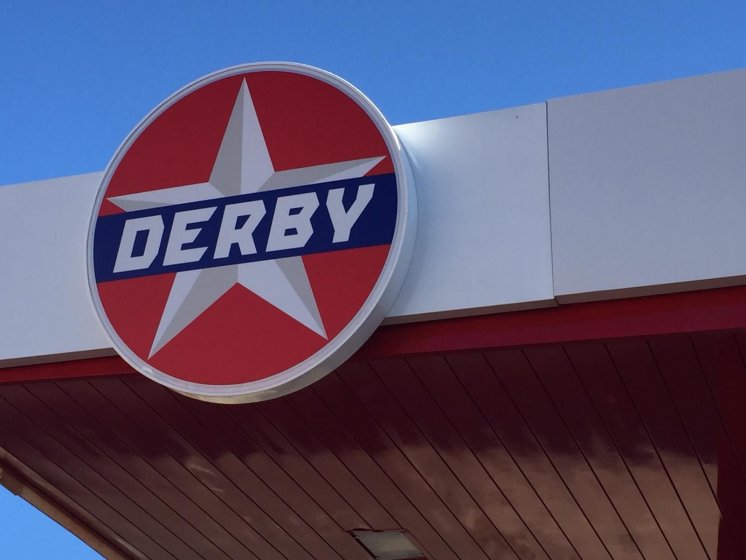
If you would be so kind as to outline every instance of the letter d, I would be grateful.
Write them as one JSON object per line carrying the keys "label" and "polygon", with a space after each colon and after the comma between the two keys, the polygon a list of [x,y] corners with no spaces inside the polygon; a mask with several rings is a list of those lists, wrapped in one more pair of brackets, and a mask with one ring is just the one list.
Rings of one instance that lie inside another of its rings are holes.
{"label": "letter d", "polygon": [[[150,267],[157,256],[164,230],[164,224],[161,216],[156,215],[131,219],[126,221],[124,227],[113,271],[115,273],[144,269]],[[139,232],[148,232],[144,250],[142,255],[133,256],[136,237]]]}

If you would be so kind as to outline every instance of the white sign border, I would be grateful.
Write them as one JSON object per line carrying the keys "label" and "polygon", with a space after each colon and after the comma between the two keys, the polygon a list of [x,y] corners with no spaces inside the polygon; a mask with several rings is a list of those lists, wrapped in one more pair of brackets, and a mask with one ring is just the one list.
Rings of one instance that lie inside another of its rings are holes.
{"label": "white sign border", "polygon": [[[105,333],[118,353],[136,370],[153,380],[178,392],[197,399],[221,403],[238,403],[255,402],[279,397],[301,389],[322,378],[343,363],[366,342],[383,320],[398,294],[407,272],[413,251],[416,232],[417,213],[416,194],[413,176],[407,155],[392,128],[378,109],[365,95],[348,82],[329,72],[303,64],[287,62],[266,62],[238,65],[209,74],[185,86],[158,105],[129,133],[107,166],[98,191],[91,216],[87,241],[87,272],[89,292],[92,302]],[[318,79],[342,91],[367,113],[381,134],[392,158],[397,182],[398,205],[396,223],[391,247],[383,268],[370,294],[358,312],[339,333],[320,350],[293,367],[264,379],[240,384],[212,385],[184,381],[159,370],[148,364],[135,354],[117,334],[105,313],[98,294],[93,265],[93,239],[99,211],[108,184],[124,155],[144,130],[170,106],[202,86],[233,75],[266,71],[275,71],[295,73]]]}

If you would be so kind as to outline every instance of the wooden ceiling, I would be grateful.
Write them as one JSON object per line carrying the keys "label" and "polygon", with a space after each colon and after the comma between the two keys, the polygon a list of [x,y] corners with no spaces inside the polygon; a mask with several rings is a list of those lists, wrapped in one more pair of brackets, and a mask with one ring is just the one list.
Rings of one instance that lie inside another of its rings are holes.
{"label": "wooden ceiling", "polygon": [[184,398],[137,375],[15,382],[0,385],[0,464],[125,557],[161,559],[363,560],[371,558],[350,534],[353,529],[406,529],[429,560],[544,559],[727,560],[746,557],[746,334],[740,330],[709,333],[661,335],[376,359],[356,359],[307,389],[274,401],[249,405],[215,405]]}

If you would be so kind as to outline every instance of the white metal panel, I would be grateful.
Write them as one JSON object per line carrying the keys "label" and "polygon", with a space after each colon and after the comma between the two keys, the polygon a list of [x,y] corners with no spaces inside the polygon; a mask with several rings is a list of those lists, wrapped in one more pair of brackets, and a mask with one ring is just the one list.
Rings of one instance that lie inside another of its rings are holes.
{"label": "white metal panel", "polygon": [[[455,316],[552,304],[551,265],[547,179],[546,126],[545,106],[541,104],[513,109],[400,126],[395,129],[412,158],[419,196],[420,216],[413,265],[388,321],[403,322],[424,318]],[[0,282],[0,366],[110,352],[110,347],[93,313],[87,289],[84,260],[87,226],[101,173],[0,187],[0,258],[5,264]]]}
{"label": "white metal panel", "polygon": [[[547,157],[547,117],[545,104],[398,126],[396,131],[411,157],[417,184],[420,217],[412,267],[387,321],[398,322],[552,305],[555,295],[564,302],[746,282],[746,70],[550,101],[549,106],[549,153]],[[112,352],[94,315],[87,291],[84,262],[87,227],[100,173],[0,187],[0,366]],[[551,190],[551,241],[547,169],[548,161]]]}
{"label": "white metal panel", "polygon": [[548,103],[550,179],[555,292],[560,302],[585,300],[736,284],[746,281],[746,200],[746,71],[737,71],[554,100]]}
{"label": "white metal panel", "polygon": [[394,129],[410,155],[418,193],[418,232],[411,268],[387,321],[398,322],[481,313],[491,311],[553,305],[547,164],[545,103],[515,108],[398,126]]}
{"label": "white metal panel", "polygon": [[109,343],[98,323],[88,293],[85,263],[85,248],[90,215],[101,172],[82,175],[0,187],[0,261],[2,265],[0,276],[0,365],[11,365],[21,358],[26,363],[65,354],[70,357],[111,353]]}

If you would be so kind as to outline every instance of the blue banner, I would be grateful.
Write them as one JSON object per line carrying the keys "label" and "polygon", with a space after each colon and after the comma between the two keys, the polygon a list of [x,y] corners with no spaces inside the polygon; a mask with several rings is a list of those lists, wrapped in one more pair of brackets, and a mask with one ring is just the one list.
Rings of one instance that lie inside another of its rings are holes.
{"label": "blue banner", "polygon": [[[387,244],[392,243],[397,213],[397,192],[395,174],[380,175],[160,207],[98,217],[95,229],[93,251],[95,278],[99,282],[303,255]],[[261,217],[251,228],[245,227],[240,235],[251,236],[251,241],[226,243],[224,239],[235,239],[249,218],[235,209],[248,207],[263,210],[255,213],[254,220]],[[174,263],[174,254],[190,261],[188,255],[198,255],[195,261]],[[261,201],[248,205],[234,206],[251,201]],[[355,207],[363,211],[355,217]],[[194,216],[203,216],[202,220],[196,220]]]}

